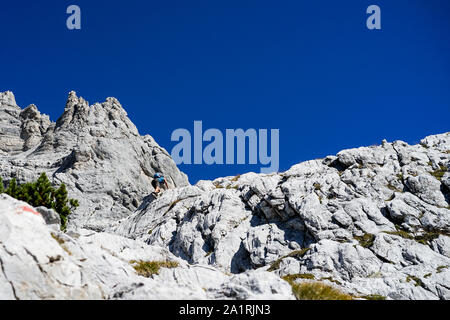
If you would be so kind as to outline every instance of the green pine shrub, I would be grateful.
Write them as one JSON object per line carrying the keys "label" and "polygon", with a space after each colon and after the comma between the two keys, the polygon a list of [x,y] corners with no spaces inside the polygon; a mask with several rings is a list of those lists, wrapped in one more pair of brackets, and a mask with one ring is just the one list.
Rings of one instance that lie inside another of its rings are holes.
{"label": "green pine shrub", "polygon": [[40,206],[55,210],[60,215],[61,221],[61,228],[64,232],[65,228],[66,230],[68,217],[79,205],[78,199],[69,199],[67,189],[64,183],[57,188],[53,187],[45,173],[42,173],[37,181],[18,185],[15,177],[10,181],[6,190],[0,177],[0,193],[5,193],[14,198],[27,203],[34,207],[40,207]]}

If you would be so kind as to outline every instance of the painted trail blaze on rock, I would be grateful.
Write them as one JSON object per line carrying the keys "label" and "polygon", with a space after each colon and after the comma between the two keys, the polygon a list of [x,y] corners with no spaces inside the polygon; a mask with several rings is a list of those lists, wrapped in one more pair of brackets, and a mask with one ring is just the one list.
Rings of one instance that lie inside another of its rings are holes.
{"label": "painted trail blaze on rock", "polygon": [[24,206],[20,206],[16,209],[16,213],[18,214],[29,213],[35,214],[34,215],[42,217],[41,214],[30,207],[29,206],[25,206],[23,205]]}

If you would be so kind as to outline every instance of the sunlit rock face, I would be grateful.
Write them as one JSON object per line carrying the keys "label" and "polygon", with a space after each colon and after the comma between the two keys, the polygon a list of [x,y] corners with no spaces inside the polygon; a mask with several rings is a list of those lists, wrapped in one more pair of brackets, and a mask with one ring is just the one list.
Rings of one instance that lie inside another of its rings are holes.
{"label": "sunlit rock face", "polygon": [[[150,246],[141,241],[129,239],[120,236],[83,229],[63,233],[45,223],[43,216],[35,208],[2,194],[0,200],[0,300],[41,300],[54,299],[63,300],[136,299],[258,299],[294,299],[289,284],[274,274],[261,270],[254,271],[234,276],[208,266],[191,265],[170,253],[169,249],[156,246]],[[131,261],[160,262],[171,262],[172,268],[164,268],[150,277],[145,277],[136,272]]]}
{"label": "sunlit rock face", "polygon": [[[80,207],[69,218],[68,233],[59,232],[56,214],[44,208],[32,208],[5,195],[0,195],[0,299],[54,299],[293,299],[290,285],[281,278],[287,275],[298,275],[296,282],[319,281],[358,297],[374,296],[389,299],[450,299],[450,133],[428,136],[415,146],[401,141],[383,142],[379,145],[341,151],[337,155],[300,163],[283,173],[265,174],[252,173],[189,184],[186,175],[179,171],[169,154],[149,136],[141,136],[117,100],[109,97],[105,103],[91,105],[71,91],[63,115],[53,123],[33,105],[23,109],[17,106],[13,94],[0,92],[0,175],[5,182],[15,177],[20,183],[35,179],[45,171],[55,185],[66,183],[71,198],[79,199]],[[177,268],[162,268],[159,274],[148,278],[139,275],[131,264],[132,260],[177,262]],[[152,196],[151,180],[155,171],[163,172],[171,187],[157,198]]]}
{"label": "sunlit rock face", "polygon": [[141,240],[149,244],[167,247],[177,256],[193,264],[208,264],[226,272],[239,273],[254,270],[268,270],[281,276],[292,274],[307,274],[357,296],[381,296],[388,299],[450,299],[450,191],[449,187],[450,145],[450,133],[426,137],[419,145],[409,145],[401,140],[390,143],[383,141],[381,145],[341,151],[337,155],[298,164],[283,173],[266,175],[250,173],[235,177],[220,178],[214,181],[200,181],[197,185],[169,190],[157,199],[148,198],[134,214],[121,221],[111,230],[123,236]]}
{"label": "sunlit rock face", "polygon": [[79,199],[81,205],[69,220],[69,228],[86,228],[99,231],[103,230],[119,219],[129,216],[138,208],[144,197],[153,191],[151,181],[155,172],[163,172],[171,187],[180,187],[189,185],[187,176],[178,170],[167,151],[159,146],[151,136],[140,136],[137,129],[127,116],[126,112],[115,98],[108,98],[106,102],[90,105],[82,98],[76,96],[75,92],[70,93],[62,116],[56,122],[50,122],[48,116],[42,115],[33,104],[22,110],[16,104],[12,92],[0,93],[0,175],[6,182],[14,177],[20,182],[26,182],[35,179],[44,171],[55,184],[65,183],[72,197]]}

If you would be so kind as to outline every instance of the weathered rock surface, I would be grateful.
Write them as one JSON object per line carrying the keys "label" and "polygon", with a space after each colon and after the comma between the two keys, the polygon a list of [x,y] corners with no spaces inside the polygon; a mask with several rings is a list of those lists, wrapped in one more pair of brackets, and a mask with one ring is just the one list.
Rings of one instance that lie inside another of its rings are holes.
{"label": "weathered rock surface", "polygon": [[[71,92],[65,111],[56,123],[51,122],[32,105],[23,110],[17,106],[11,92],[0,93],[0,174],[6,181],[15,176],[20,182],[32,180],[41,172],[49,174],[55,184],[65,182],[72,197],[79,199],[81,206],[70,219],[68,233],[58,233],[58,220],[53,211],[37,208],[38,214],[19,212],[24,205],[2,195],[0,199],[0,254],[2,265],[0,276],[0,298],[42,299],[47,298],[91,299],[208,299],[223,298],[246,299],[292,299],[289,285],[280,276],[302,274],[330,284],[358,297],[376,295],[392,299],[450,299],[450,132],[427,137],[415,146],[401,141],[343,151],[334,156],[300,163],[285,172],[276,174],[248,174],[189,184],[185,175],[179,171],[167,153],[149,136],[141,137],[116,99],[110,98],[104,103],[91,105]],[[149,279],[137,276],[129,260],[151,260],[178,261],[179,268],[162,270],[160,275]],[[162,171],[168,178],[172,188],[156,199],[151,196],[151,178],[154,171]]]}
{"label": "weathered rock surface", "polygon": [[165,174],[171,187],[181,187],[189,184],[186,175],[179,171],[169,154],[155,142],[151,136],[140,136],[138,131],[116,99],[110,97],[103,103],[97,103],[91,106],[82,98],[71,92],[68,98],[64,112],[56,123],[50,121],[48,116],[42,115],[33,104],[22,110],[16,104],[14,96],[11,92],[0,93],[0,175],[5,182],[14,177],[20,182],[27,182],[35,179],[44,171],[55,184],[65,183],[72,197],[80,200],[80,205],[75,214],[70,217],[69,228],[85,228],[102,231],[113,222],[129,215],[138,207],[144,197],[153,191],[151,181],[155,172],[159,171]]}
{"label": "weathered rock surface", "polygon": [[6,92],[0,93],[0,155],[4,156],[10,152],[20,151],[23,146],[23,142],[20,137],[21,131],[21,127],[20,114],[21,110],[16,104],[15,98],[12,92]]}
{"label": "weathered rock surface", "polygon": [[134,214],[120,221],[110,231],[154,245],[166,246],[177,256],[191,263],[207,264],[228,272],[239,273],[251,270],[269,270],[281,276],[298,273],[312,275],[357,296],[380,295],[390,299],[450,299],[450,293],[450,220],[448,178],[448,168],[450,164],[450,133],[425,138],[420,145],[411,146],[401,141],[390,143],[383,141],[382,145],[341,151],[337,156],[300,163],[284,173],[266,175],[250,173],[236,177],[221,178],[214,181],[200,181],[197,185],[169,190],[157,199],[147,198]]}
{"label": "weathered rock surface", "polygon": [[[35,300],[40,299],[293,299],[290,285],[273,274],[261,270],[253,271],[236,276],[228,275],[212,267],[197,265],[191,265],[173,255],[165,248],[148,245],[141,241],[124,238],[120,236],[81,229],[77,232],[62,233],[48,227],[39,212],[25,203],[13,199],[6,195],[0,195],[0,300],[9,299]],[[170,269],[161,269],[158,275],[148,278],[138,275],[130,262],[134,260],[151,261],[171,261],[178,262],[178,267]]]}

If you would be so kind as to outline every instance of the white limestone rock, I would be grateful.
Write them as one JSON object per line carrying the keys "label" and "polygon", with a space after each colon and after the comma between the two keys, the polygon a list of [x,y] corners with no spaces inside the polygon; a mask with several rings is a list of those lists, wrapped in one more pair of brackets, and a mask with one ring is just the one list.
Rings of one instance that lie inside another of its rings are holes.
{"label": "white limestone rock", "polygon": [[[62,233],[48,227],[39,212],[25,203],[13,199],[6,195],[0,195],[0,300],[18,299],[27,300],[66,299],[182,299],[294,299],[289,284],[273,274],[260,270],[237,277],[228,275],[221,271],[206,265],[191,265],[173,255],[168,249],[156,246],[150,246],[141,241],[129,239],[116,235],[81,229],[77,232]],[[174,268],[162,268],[160,272],[149,278],[138,275],[134,269],[132,261],[171,261],[179,264]]]}
{"label": "white limestone rock", "polygon": [[153,191],[151,181],[155,172],[160,171],[165,175],[171,187],[180,187],[189,185],[186,175],[179,171],[169,154],[149,136],[140,136],[134,124],[129,120],[125,111],[115,98],[109,98],[103,103],[97,103],[91,106],[82,98],[76,96],[75,92],[70,92],[63,115],[54,123],[49,121],[48,116],[42,115],[33,104],[23,110],[18,107],[11,92],[1,93],[0,100],[0,152],[6,152],[0,159],[0,175],[5,182],[14,177],[21,183],[35,179],[43,172],[47,173],[54,184],[66,184],[71,197],[79,199],[80,206],[70,218],[68,225],[68,229],[85,228],[99,231],[104,230],[118,220],[128,216],[138,208],[143,198]]}
{"label": "white limestone rock", "polygon": [[[63,182],[68,186],[70,197],[80,200],[80,208],[70,217],[68,233],[61,233],[41,221],[32,241],[52,242],[49,251],[33,253],[40,262],[30,263],[31,271],[21,269],[16,259],[33,259],[26,251],[15,249],[11,234],[21,243],[18,235],[26,225],[15,226],[8,220],[0,225],[0,254],[5,272],[0,273],[0,295],[15,298],[11,285],[27,277],[26,272],[36,276],[31,293],[18,293],[33,299],[61,297],[75,298],[144,299],[208,299],[212,298],[259,299],[293,298],[288,285],[279,276],[298,273],[312,274],[317,281],[327,282],[357,296],[377,294],[390,299],[448,299],[450,295],[450,179],[450,132],[426,137],[417,146],[401,141],[341,151],[337,155],[296,164],[286,172],[270,174],[249,173],[238,176],[198,182],[196,186],[190,186],[185,175],[179,171],[166,151],[149,136],[142,137],[115,98],[91,106],[72,91],[69,96],[64,113],[56,123],[50,122],[33,105],[22,111],[16,104],[12,93],[0,93],[0,174],[6,181],[15,176],[21,183],[36,178],[40,172],[46,172],[56,185]],[[138,276],[128,261],[142,259],[178,261],[179,268],[162,270],[159,275],[149,279]],[[39,270],[44,255],[63,258],[57,264],[67,264],[66,271],[75,290],[57,286],[62,272],[57,268],[47,281]],[[154,199],[150,182],[154,171],[163,171],[172,187]],[[70,255],[50,236],[51,231],[61,238]],[[11,200],[3,198],[3,206],[12,208]]]}
{"label": "white limestone rock", "polygon": [[1,270],[0,277],[0,299],[40,300],[45,299],[101,299],[104,293],[97,285],[93,284],[91,274],[83,271],[71,254],[53,238],[42,217],[36,210],[25,203],[17,201],[5,195],[0,195],[0,258]]}
{"label": "white limestone rock", "polygon": [[271,270],[280,276],[297,273],[311,273],[320,281],[338,281],[343,291],[358,295],[380,294],[389,299],[446,299],[450,284],[442,275],[450,264],[448,256],[449,217],[448,192],[443,181],[432,176],[433,167],[425,157],[430,154],[440,166],[449,165],[450,155],[442,150],[450,138],[448,133],[428,141],[440,141],[427,149],[422,146],[412,146],[400,141],[370,147],[342,151],[337,157],[330,156],[323,160],[308,161],[294,166],[284,173],[267,175],[250,173],[235,177],[219,178],[212,182],[201,181],[195,187],[170,190],[157,199],[148,198],[135,214],[120,221],[111,231],[127,237],[141,239],[150,244],[167,246],[174,254],[190,263],[208,264],[223,271],[239,274],[253,270]]}

